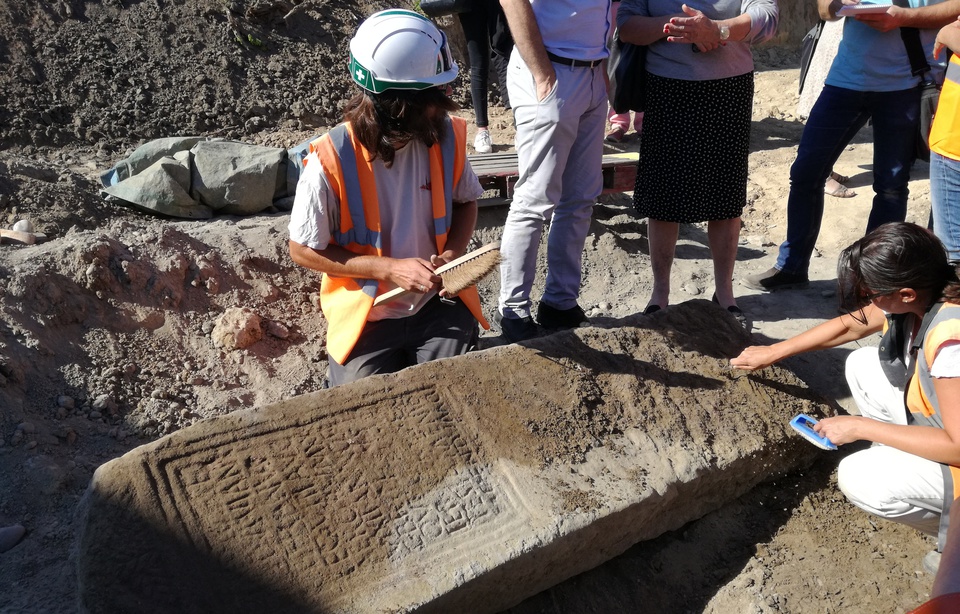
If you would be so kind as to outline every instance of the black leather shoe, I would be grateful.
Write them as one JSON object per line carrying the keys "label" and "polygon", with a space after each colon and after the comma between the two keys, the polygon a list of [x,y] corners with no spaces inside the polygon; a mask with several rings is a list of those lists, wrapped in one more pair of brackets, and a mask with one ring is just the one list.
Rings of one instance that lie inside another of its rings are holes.
{"label": "black leather shoe", "polygon": [[564,329],[575,328],[590,321],[582,309],[577,305],[571,308],[564,310],[557,309],[541,301],[538,306],[537,321],[542,327],[549,329]]}
{"label": "black leather shoe", "polygon": [[494,318],[495,322],[500,326],[502,335],[510,341],[514,343],[531,339],[538,336],[538,330],[536,325],[531,317],[527,316],[519,318],[513,318],[504,316],[497,310]]}

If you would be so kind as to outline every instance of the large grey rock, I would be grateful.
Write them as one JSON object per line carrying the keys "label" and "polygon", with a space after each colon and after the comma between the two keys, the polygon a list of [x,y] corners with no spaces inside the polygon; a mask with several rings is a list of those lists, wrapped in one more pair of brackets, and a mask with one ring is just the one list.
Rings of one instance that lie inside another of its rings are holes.
{"label": "large grey rock", "polygon": [[135,450],[98,468],[81,505],[81,530],[76,557],[83,610],[91,612],[147,611],[154,612],[494,612],[613,557],[634,544],[684,525],[751,489],[758,482],[807,462],[817,450],[790,431],[787,422],[795,413],[830,413],[793,374],[776,367],[748,377],[730,373],[726,361],[750,341],[727,313],[705,301],[694,301],[645,318],[625,319],[608,328],[585,328],[426,365],[206,421]]}

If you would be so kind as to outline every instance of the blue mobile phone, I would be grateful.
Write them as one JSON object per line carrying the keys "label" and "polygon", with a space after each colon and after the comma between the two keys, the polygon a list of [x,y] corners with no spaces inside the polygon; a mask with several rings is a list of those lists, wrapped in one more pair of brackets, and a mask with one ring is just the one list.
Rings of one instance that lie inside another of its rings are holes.
{"label": "blue mobile phone", "polygon": [[799,414],[790,421],[790,426],[802,436],[814,445],[826,450],[837,450],[837,446],[831,442],[828,438],[815,432],[812,427],[817,424],[817,420],[804,414]]}

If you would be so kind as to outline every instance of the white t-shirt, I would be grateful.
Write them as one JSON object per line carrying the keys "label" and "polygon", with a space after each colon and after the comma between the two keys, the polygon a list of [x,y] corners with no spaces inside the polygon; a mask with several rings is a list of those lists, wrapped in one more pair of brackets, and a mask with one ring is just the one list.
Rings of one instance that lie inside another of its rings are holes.
{"label": "white t-shirt", "polygon": [[[951,341],[942,345],[929,368],[930,375],[935,378],[949,378],[960,377],[960,342],[956,341]],[[910,354],[910,349],[913,342],[913,336],[912,332],[906,337],[904,354],[908,369],[912,368],[912,358]],[[912,324],[908,324],[907,329],[913,330]],[[912,318],[916,318],[915,314]]]}
{"label": "white t-shirt", "polygon": [[[412,141],[397,151],[392,165],[388,169],[379,157],[373,164],[379,203],[383,256],[395,258],[422,258],[428,260],[436,252],[431,191],[429,150],[422,142]],[[288,228],[291,240],[317,250],[327,249],[331,238],[331,228],[339,226],[340,201],[329,185],[318,157],[315,153],[306,157],[306,165],[299,179]],[[409,316],[414,314],[434,293],[423,295],[411,293],[389,303],[375,307],[368,317],[368,321]],[[452,193],[453,202],[468,202],[478,199],[484,191],[467,159],[459,181]],[[380,293],[394,289],[390,284],[381,283]]]}
{"label": "white t-shirt", "polygon": [[937,354],[930,369],[931,376],[937,378],[951,378],[960,377],[960,342],[956,341],[951,341],[943,345]]}

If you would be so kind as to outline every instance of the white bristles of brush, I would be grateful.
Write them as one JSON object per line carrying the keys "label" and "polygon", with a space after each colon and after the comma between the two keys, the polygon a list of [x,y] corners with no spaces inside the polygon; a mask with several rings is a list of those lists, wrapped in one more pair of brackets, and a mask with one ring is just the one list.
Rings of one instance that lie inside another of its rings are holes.
{"label": "white bristles of brush", "polygon": [[[483,246],[460,257],[436,269],[434,273],[442,277],[442,285],[447,295],[454,296],[466,288],[475,284],[494,269],[500,262],[499,242],[494,242]],[[374,302],[375,306],[390,302],[409,292],[401,288],[396,288],[377,297]]]}

